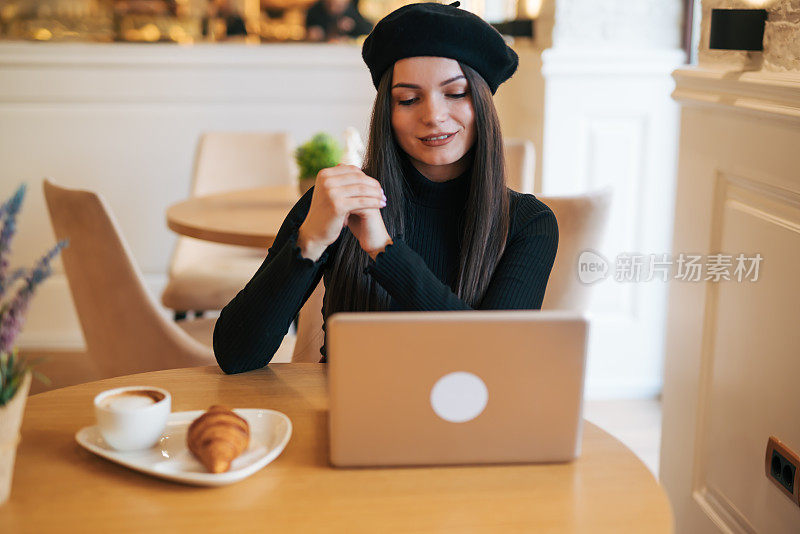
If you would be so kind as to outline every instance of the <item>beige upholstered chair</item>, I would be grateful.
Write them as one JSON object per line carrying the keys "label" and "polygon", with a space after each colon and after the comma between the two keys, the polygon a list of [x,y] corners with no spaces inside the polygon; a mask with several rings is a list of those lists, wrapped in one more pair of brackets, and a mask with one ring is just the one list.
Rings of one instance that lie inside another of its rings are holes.
{"label": "beige upholstered chair", "polygon": [[[293,140],[286,132],[212,132],[202,135],[197,150],[191,196],[199,196],[233,190],[285,184],[297,185],[297,173],[293,155]],[[182,318],[186,311],[218,310],[228,303],[250,279],[265,258],[266,250],[210,243],[187,237],[179,237],[171,260],[168,283],[162,295],[162,304],[176,311],[176,318]]]}
{"label": "beige upholstered chair", "polygon": [[589,248],[598,249],[604,236],[613,192],[611,187],[575,196],[555,197],[537,196],[540,200],[550,207],[556,216],[559,229],[559,245],[553,269],[549,278],[542,309],[555,309],[581,311],[586,309],[593,286],[581,283],[578,277],[577,264],[580,253]]}
{"label": "beige upholstered chair", "polygon": [[[580,195],[565,197],[537,197],[552,209],[558,221],[559,233],[559,246],[541,309],[559,309],[579,311],[586,309],[592,286],[582,284],[577,277],[577,261],[581,252],[588,248],[598,248],[603,237],[612,196],[612,190],[608,188]],[[324,285],[322,281],[300,310],[297,335],[292,361],[315,362],[320,358],[320,348],[324,341],[322,326],[323,321],[321,312],[324,293]]]}
{"label": "beige upholstered chair", "polygon": [[[87,347],[87,353],[97,370],[100,378],[165,369],[216,364],[211,349],[162,316],[143,283],[141,275],[111,213],[102,197],[92,192],[62,188],[45,179],[44,193],[56,239],[69,239],[69,245],[60,253]],[[209,341],[213,320],[185,321],[195,335]]]}
{"label": "beige upholstered chair", "polygon": [[507,186],[513,190],[524,193],[533,193],[535,186],[535,148],[532,142],[526,139],[506,139],[504,142],[504,154],[506,162],[507,178]]}

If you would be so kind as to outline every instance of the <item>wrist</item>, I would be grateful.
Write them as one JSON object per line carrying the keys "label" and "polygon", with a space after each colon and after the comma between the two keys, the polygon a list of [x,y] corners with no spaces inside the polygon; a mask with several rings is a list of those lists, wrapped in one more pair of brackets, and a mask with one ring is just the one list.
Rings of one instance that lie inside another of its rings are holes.
{"label": "wrist", "polygon": [[322,247],[306,236],[302,226],[298,229],[297,246],[299,247],[302,256],[316,262],[322,255],[326,247]]}
{"label": "wrist", "polygon": [[383,252],[388,245],[393,244],[393,240],[389,237],[387,237],[386,241],[379,247],[375,249],[367,251],[368,254],[372,259],[374,261],[379,253]]}

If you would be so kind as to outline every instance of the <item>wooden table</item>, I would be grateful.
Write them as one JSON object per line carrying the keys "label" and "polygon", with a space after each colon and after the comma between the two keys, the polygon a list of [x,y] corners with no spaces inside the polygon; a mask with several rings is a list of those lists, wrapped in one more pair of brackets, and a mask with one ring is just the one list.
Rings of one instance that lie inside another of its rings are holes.
{"label": "wooden table", "polygon": [[167,223],[169,228],[182,235],[219,243],[255,247],[264,249],[270,247],[284,219],[292,207],[300,197],[298,188],[294,186],[271,186],[260,188],[234,191],[211,195],[194,197],[170,206],[167,211]]}
{"label": "wooden table", "polygon": [[[349,469],[331,468],[328,463],[327,396],[324,364],[276,364],[246,374],[226,376],[216,367],[170,370],[103,380],[34,395],[27,402],[10,501],[0,508],[0,529],[3,533],[71,531],[80,532],[226,532],[328,532],[367,533],[410,532],[485,533],[516,532],[601,534],[644,533],[672,533],[671,510],[666,495],[643,463],[617,440],[591,423],[585,422],[582,457],[568,464]],[[74,440],[75,431],[94,422],[92,399],[99,391],[126,385],[153,385],[171,390],[174,411],[204,409],[214,402],[238,408],[271,408],[285,413],[293,420],[293,435],[282,455],[262,470],[238,483],[218,488],[193,487],[165,481],[127,469],[84,450]]]}

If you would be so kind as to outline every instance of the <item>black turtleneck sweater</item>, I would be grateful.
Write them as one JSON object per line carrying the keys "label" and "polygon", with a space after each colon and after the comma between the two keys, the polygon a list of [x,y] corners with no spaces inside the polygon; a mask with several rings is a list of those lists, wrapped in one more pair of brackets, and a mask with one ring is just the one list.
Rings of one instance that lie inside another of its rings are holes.
{"label": "black turtleneck sweater", "polygon": [[[220,367],[226,373],[238,373],[260,368],[268,364],[288,331],[292,321],[323,276],[328,287],[331,258],[339,242],[332,243],[317,261],[303,257],[296,242],[298,229],[308,213],[313,193],[312,188],[304,194],[287,215],[264,261],[250,281],[222,311],[214,329],[213,348]],[[391,236],[393,241],[365,269],[391,296],[390,310],[466,310],[473,309],[453,293],[459,258],[458,219],[469,191],[470,171],[446,182],[431,182],[408,162],[404,161],[404,174],[407,196],[406,235]],[[540,309],[558,245],[558,226],[553,212],[534,196],[510,191],[510,225],[506,247],[478,309]],[[320,352],[325,360],[324,344]]]}

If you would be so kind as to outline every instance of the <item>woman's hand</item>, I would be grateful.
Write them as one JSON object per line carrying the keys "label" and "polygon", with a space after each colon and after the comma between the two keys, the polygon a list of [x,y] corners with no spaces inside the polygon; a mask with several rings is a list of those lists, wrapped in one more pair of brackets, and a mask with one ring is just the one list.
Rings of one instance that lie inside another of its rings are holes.
{"label": "woman's hand", "polygon": [[367,208],[352,211],[348,217],[347,226],[359,242],[362,249],[366,252],[374,259],[378,253],[384,249],[387,244],[391,243],[391,239],[389,235],[379,209],[373,208]]}
{"label": "woman's hand", "polygon": [[[379,182],[365,174],[357,166],[340,164],[335,167],[323,169],[317,175],[311,203],[308,214],[298,231],[298,245],[303,256],[316,261],[330,244],[336,241],[342,230],[348,223],[348,215],[355,210],[374,211],[383,226],[379,211],[385,204],[383,192]],[[368,235],[371,243],[377,230],[376,221],[371,221],[367,230],[363,224],[358,225],[360,234]]]}

